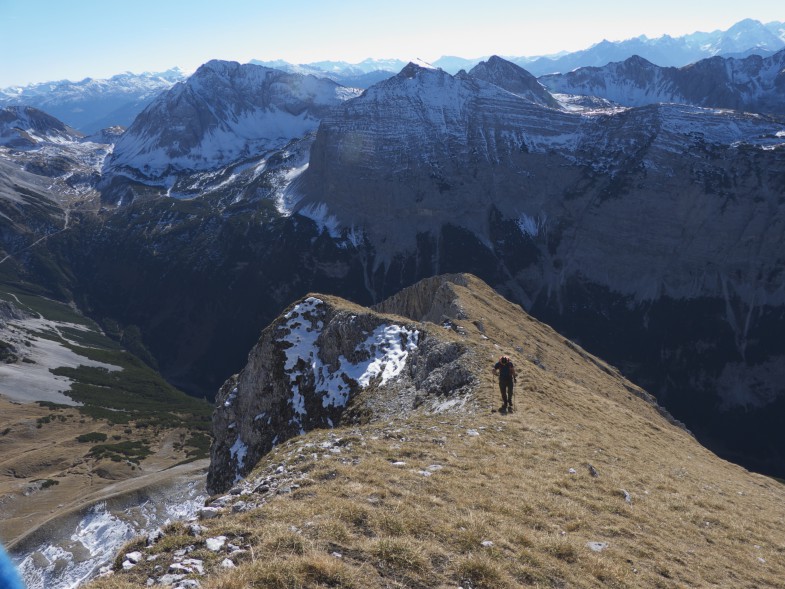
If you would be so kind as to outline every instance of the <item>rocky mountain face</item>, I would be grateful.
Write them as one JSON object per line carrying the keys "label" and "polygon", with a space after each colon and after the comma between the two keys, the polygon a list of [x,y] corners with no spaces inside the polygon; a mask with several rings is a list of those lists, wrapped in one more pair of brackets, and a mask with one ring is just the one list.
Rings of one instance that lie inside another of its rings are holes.
{"label": "rocky mountain face", "polygon": [[34,107],[46,112],[85,134],[97,133],[102,128],[119,125],[128,126],[139,113],[159,94],[186,77],[180,70],[176,68],[167,72],[136,74],[127,73],[116,75],[109,79],[95,79],[89,78],[76,82],[66,80],[34,84],[28,86],[0,89],[0,106],[20,105]]}
{"label": "rocky mountain face", "polygon": [[[468,367],[467,349],[442,329],[376,313],[324,295],[311,295],[293,305],[267,328],[250,354],[245,368],[226,382],[219,393],[213,418],[214,440],[207,486],[213,492],[224,491],[249,473],[259,460],[277,444],[312,429],[338,426],[343,423],[388,420],[402,415],[425,403],[459,399],[476,385],[477,380]],[[396,308],[392,302],[386,308]]]}
{"label": "rocky mountain face", "polygon": [[506,173],[521,155],[531,151],[544,153],[560,144],[575,142],[581,118],[546,108],[470,75],[452,76],[443,71],[411,63],[393,78],[374,86],[324,119],[312,149],[309,167],[291,186],[291,200],[299,199],[294,210],[328,227],[332,218],[345,233],[354,227],[373,244],[386,243],[385,247],[376,247],[380,257],[391,257],[399,252],[414,249],[417,233],[428,233],[446,223],[466,228],[485,239],[488,234],[487,217],[482,213],[491,206],[504,207],[517,197],[519,178]]}
{"label": "rocky mountain face", "polygon": [[765,113],[785,114],[785,49],[769,57],[752,56],[742,59],[716,57],[705,59],[684,67],[660,67],[638,56],[595,68],[581,68],[567,73],[542,76],[539,81],[552,92],[575,95],[597,96],[625,106],[640,106],[664,102]]}
{"label": "rocky mountain face", "polygon": [[140,114],[118,141],[104,168],[104,184],[110,188],[111,201],[129,180],[171,188],[179,174],[213,170],[240,160],[281,149],[289,142],[315,130],[320,120],[331,108],[356,95],[358,91],[345,88],[329,80],[283,72],[250,64],[243,65],[233,62],[212,61],[200,67],[194,75],[158,98]]}
{"label": "rocky mountain face", "polygon": [[536,104],[553,108],[560,108],[559,104],[555,99],[534,76],[524,69],[512,63],[497,56],[492,57],[476,65],[469,71],[469,75],[473,78],[488,82],[524,98]]}
{"label": "rocky mountain face", "polygon": [[83,135],[56,118],[40,110],[30,107],[5,107],[0,110],[0,145],[19,150],[32,149],[42,142],[63,142],[76,141]]}
{"label": "rocky mountain face", "polygon": [[[470,268],[526,306],[624,367],[670,403],[677,415],[715,423],[710,428],[718,437],[733,412],[764,413],[785,404],[777,367],[783,365],[783,347],[771,341],[773,324],[782,321],[783,172],[783,123],[777,119],[674,105],[653,105],[609,114],[583,115],[543,108],[480,81],[411,65],[393,79],[376,86],[324,119],[312,149],[310,166],[292,186],[300,198],[296,211],[316,219],[336,235],[361,234],[389,273],[425,265],[449,270]],[[607,332],[624,324],[624,343]],[[719,409],[705,420],[707,405]],[[463,237],[444,239],[449,231]]]}

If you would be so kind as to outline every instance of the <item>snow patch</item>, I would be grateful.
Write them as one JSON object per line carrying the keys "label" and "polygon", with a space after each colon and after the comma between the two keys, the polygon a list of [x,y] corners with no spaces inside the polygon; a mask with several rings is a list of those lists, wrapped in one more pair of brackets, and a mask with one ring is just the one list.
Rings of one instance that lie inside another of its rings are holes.
{"label": "snow patch", "polygon": [[[238,437],[233,445],[230,449],[230,454],[232,458],[236,460],[238,472],[243,468],[248,449],[247,445],[243,442],[239,436]],[[241,478],[238,473],[237,478],[239,479]]]}
{"label": "snow patch", "polygon": [[297,212],[302,216],[311,219],[316,223],[321,233],[326,231],[333,239],[339,239],[341,235],[340,232],[340,222],[336,216],[330,213],[326,203],[312,203]]}
{"label": "snow patch", "polygon": [[28,589],[74,589],[96,575],[101,567],[111,562],[124,543],[136,536],[146,534],[175,520],[182,520],[192,517],[204,503],[203,485],[187,482],[176,484],[165,492],[151,496],[142,505],[133,505],[124,509],[113,509],[103,502],[94,505],[83,515],[71,532],[61,528],[46,538],[45,542],[32,551],[16,559],[15,563]]}
{"label": "snow patch", "polygon": [[523,212],[518,218],[516,222],[519,228],[524,235],[528,235],[529,237],[534,238],[538,236],[541,230],[545,228],[547,221],[547,215],[543,213],[538,215],[536,218],[530,216]]}
{"label": "snow patch", "polygon": [[234,387],[224,402],[224,407],[231,407],[234,403],[237,397],[238,391],[238,387]]}
{"label": "snow patch", "polygon": [[32,361],[0,365],[0,383],[3,395],[15,401],[24,402],[47,401],[69,405],[80,405],[67,396],[73,382],[70,378],[53,374],[51,370],[60,367],[78,368],[78,366],[99,367],[109,371],[118,371],[120,367],[92,360],[76,353],[69,347],[44,335],[53,332],[69,344],[76,346],[82,345],[68,336],[68,330],[89,332],[88,328],[80,324],[53,321],[38,317],[37,318],[13,319],[0,326],[0,334],[3,340],[13,343],[24,352],[24,357]]}
{"label": "snow patch", "polygon": [[316,392],[321,396],[323,407],[344,407],[348,401],[353,385],[362,389],[377,381],[383,385],[398,376],[403,369],[409,354],[417,349],[419,332],[399,325],[391,324],[381,324],[363,341],[356,346],[357,357],[364,359],[353,363],[343,356],[338,358],[338,367],[334,369],[324,364],[319,357],[319,348],[317,341],[323,327],[324,301],[314,297],[310,297],[297,305],[285,315],[287,322],[280,328],[288,333],[280,339],[290,345],[285,351],[284,371],[289,374],[292,394],[290,402],[295,415],[292,419],[294,424],[302,424],[302,417],[306,415],[305,399],[300,390],[300,382],[308,380],[314,382]]}

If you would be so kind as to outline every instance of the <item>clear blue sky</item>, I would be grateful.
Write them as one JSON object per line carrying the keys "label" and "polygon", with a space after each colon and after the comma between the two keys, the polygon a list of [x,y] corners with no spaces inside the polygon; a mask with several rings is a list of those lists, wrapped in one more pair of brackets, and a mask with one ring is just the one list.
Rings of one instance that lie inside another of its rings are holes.
{"label": "clear blue sky", "polygon": [[61,79],[101,78],[124,72],[161,71],[177,65],[188,71],[213,58],[241,61],[282,59],[296,63],[330,59],[356,62],[368,57],[435,60],[444,54],[470,58],[495,54],[511,56],[535,55],[582,49],[605,38],[618,41],[645,33],[648,37],[724,29],[746,17],[768,22],[785,20],[784,0],[661,0],[643,3],[632,0],[537,0],[399,0],[392,2],[353,0],[0,0],[0,87]]}

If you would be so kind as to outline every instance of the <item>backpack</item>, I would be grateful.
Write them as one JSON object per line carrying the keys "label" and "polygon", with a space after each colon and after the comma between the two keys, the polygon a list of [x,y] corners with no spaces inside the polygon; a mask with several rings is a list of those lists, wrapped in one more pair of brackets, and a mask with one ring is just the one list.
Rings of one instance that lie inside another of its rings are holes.
{"label": "backpack", "polygon": [[501,361],[497,364],[499,371],[499,380],[512,380],[512,362],[508,359],[507,363],[502,363]]}

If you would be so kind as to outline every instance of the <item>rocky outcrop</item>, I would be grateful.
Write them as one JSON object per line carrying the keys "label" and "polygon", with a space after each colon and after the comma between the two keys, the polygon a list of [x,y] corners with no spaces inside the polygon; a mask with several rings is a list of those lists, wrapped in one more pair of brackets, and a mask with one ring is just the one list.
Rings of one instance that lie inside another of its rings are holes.
{"label": "rocky outcrop", "polygon": [[469,71],[469,76],[491,83],[528,100],[536,104],[553,108],[561,108],[558,102],[536,78],[523,68],[497,56],[492,56],[486,61],[482,61]]}
{"label": "rocky outcrop", "polygon": [[208,477],[208,489],[212,492],[223,491],[248,473],[262,456],[284,440],[316,428],[334,427],[347,421],[365,421],[389,418],[410,411],[426,402],[461,395],[472,388],[476,379],[465,365],[466,348],[445,332],[397,317],[376,313],[330,297],[314,295],[301,300],[264,330],[243,371],[226,382],[218,394],[213,420],[214,442],[211,451],[211,465]]}
{"label": "rocky outcrop", "polygon": [[442,275],[424,279],[416,284],[403,290],[373,307],[375,311],[382,313],[391,313],[401,315],[417,321],[425,321],[437,324],[456,319],[464,319],[466,316],[454,291],[453,285],[467,286],[468,282],[464,274],[453,274],[451,275]]}

